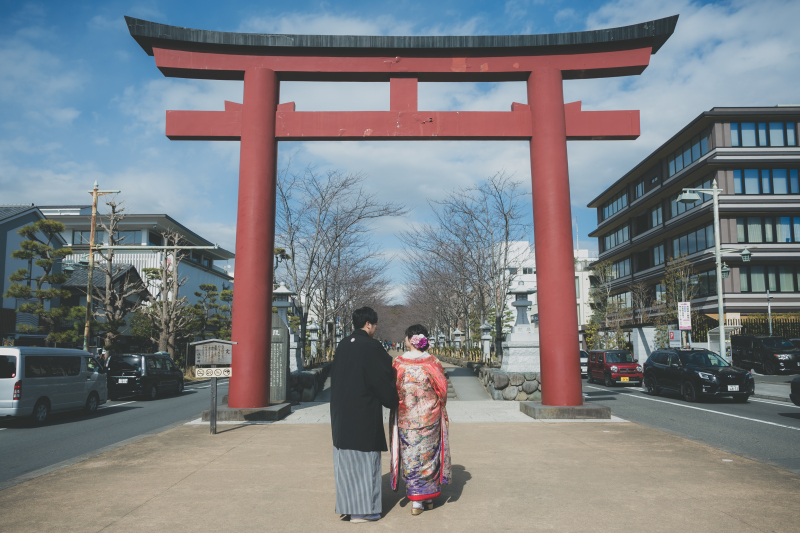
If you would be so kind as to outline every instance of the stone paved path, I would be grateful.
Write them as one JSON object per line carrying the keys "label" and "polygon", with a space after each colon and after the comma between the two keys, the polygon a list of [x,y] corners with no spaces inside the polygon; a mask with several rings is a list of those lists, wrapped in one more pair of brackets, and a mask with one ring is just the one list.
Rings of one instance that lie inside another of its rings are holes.
{"label": "stone paved path", "polygon": [[491,397],[474,374],[470,369],[453,365],[446,363],[442,363],[449,377],[459,401],[493,401]]}

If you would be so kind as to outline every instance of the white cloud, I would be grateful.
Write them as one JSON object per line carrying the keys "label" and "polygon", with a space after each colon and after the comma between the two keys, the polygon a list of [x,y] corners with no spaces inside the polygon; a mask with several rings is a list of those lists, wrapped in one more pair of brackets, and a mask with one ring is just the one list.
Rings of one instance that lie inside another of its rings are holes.
{"label": "white cloud", "polygon": [[769,106],[797,101],[797,88],[800,83],[800,39],[795,22],[800,16],[800,3],[769,0],[755,4],[742,2],[702,5],[684,0],[666,5],[660,2],[623,0],[607,4],[586,19],[588,28],[616,27],[681,13],[676,31],[656,55],[651,56],[651,64],[640,77],[565,82],[565,101],[583,100],[585,109],[640,109],[642,135],[637,141],[597,142],[575,142],[569,144],[570,172],[574,203],[584,205],[701,113],[715,106]]}
{"label": "white cloud", "polygon": [[0,101],[11,103],[15,106],[34,106],[44,104],[52,106],[54,100],[58,100],[66,94],[73,93],[85,83],[86,77],[81,68],[65,66],[59,57],[49,52],[38,49],[22,41],[13,40],[0,42]]}
{"label": "white cloud", "polygon": [[574,9],[570,8],[565,8],[557,11],[554,17],[555,22],[559,24],[563,24],[568,22],[575,18],[576,13]]}

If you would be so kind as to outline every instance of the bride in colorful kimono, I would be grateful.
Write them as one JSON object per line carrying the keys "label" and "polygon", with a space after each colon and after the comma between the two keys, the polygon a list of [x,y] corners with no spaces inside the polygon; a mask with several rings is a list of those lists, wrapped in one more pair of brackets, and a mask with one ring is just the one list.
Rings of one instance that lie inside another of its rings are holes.
{"label": "bride in colorful kimono", "polygon": [[448,419],[445,406],[447,398],[447,380],[439,360],[425,351],[428,346],[428,332],[424,326],[414,324],[406,330],[405,344],[409,351],[396,358],[393,365],[397,372],[398,408],[392,411],[390,422],[391,426],[392,490],[397,490],[399,472],[405,483],[408,497],[412,502],[412,516],[421,514],[424,508],[433,509],[433,500],[440,495],[441,485],[451,483],[451,466],[448,436]]}

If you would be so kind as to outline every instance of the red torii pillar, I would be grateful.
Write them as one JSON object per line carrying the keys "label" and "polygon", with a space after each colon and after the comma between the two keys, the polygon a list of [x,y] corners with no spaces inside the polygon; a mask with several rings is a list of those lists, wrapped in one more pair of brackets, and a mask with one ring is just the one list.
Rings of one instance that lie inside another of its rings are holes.
{"label": "red torii pillar", "polygon": [[[131,33],[166,76],[244,80],[243,104],[225,102],[225,111],[167,111],[166,134],[172,140],[241,140],[233,330],[233,373],[230,384],[229,405],[243,409],[269,406],[269,376],[277,163],[277,140],[530,140],[530,150],[540,315],[540,340],[544,406],[575,406],[583,404],[579,368],[569,185],[566,140],[635,139],[639,134],[639,111],[581,111],[581,102],[563,103],[563,79],[640,74],[649,63],[649,58],[673,32],[678,16],[624,28],[548,36],[502,36],[519,42],[513,46],[495,45],[495,37],[479,38],[475,54],[463,47],[464,58],[419,44],[424,52],[402,57],[398,55],[411,38],[369,38],[356,46],[351,36],[336,44],[336,36],[286,36],[227,34],[168,26],[127,18]],[[390,81],[390,110],[365,112],[297,112],[293,103],[279,104],[279,79],[374,81],[381,78]],[[510,112],[422,112],[417,109],[417,81],[511,81],[527,75],[528,105],[512,104]],[[354,47],[375,48],[372,43],[381,39],[392,42],[378,49],[396,54],[354,54]],[[529,51],[539,37],[550,39],[540,54]],[[299,47],[306,39],[314,49],[293,48],[289,53],[279,47]],[[333,53],[318,55],[319,46],[332,46]],[[498,55],[486,54],[486,50],[499,50]]]}

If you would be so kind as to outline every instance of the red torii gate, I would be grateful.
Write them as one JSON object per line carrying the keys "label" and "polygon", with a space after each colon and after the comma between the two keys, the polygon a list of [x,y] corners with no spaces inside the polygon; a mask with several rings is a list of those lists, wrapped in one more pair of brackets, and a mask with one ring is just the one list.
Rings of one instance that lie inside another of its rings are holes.
{"label": "red torii gate", "polygon": [[[530,140],[535,245],[537,260],[543,405],[579,406],[582,400],[577,344],[577,322],[566,140],[636,139],[640,132],[638,111],[582,111],[580,102],[563,104],[563,80],[640,74],[649,64],[649,59],[673,33],[678,16],[620,28],[550,35],[451,37],[378,37],[247,34],[198,30],[171,26],[125,17],[132,36],[154,60],[164,75],[171,77],[244,81],[243,104],[225,102],[225,111],[167,111],[166,136],[173,140],[241,140],[236,245],[236,287],[233,304],[233,374],[230,382],[229,405],[238,409],[269,406],[269,383],[272,293],[272,263],[276,204],[277,140]],[[509,112],[429,112],[417,110],[417,81],[523,81],[527,82],[528,105],[513,103]],[[297,112],[294,103],[278,104],[280,81],[390,81],[390,110],[361,112]]]}

